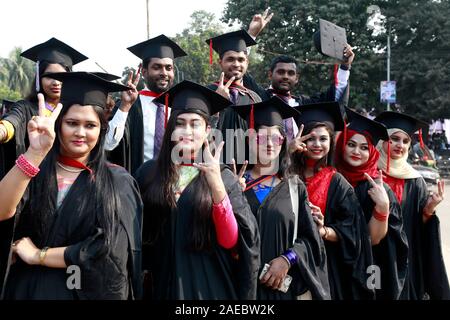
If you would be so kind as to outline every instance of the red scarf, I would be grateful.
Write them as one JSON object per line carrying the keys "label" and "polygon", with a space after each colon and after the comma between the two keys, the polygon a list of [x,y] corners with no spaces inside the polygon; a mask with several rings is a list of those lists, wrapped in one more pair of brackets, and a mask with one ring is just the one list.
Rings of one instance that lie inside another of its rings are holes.
{"label": "red scarf", "polygon": [[153,91],[149,90],[142,90],[138,92],[140,93],[138,94],[145,96],[151,97],[155,97],[155,98],[159,97],[162,93],[157,93]]}
{"label": "red scarf", "polygon": [[336,169],[332,167],[326,167],[310,178],[306,178],[306,184],[309,200],[313,205],[320,207],[323,215],[325,215],[326,211],[326,207],[328,192],[332,177],[333,177],[336,172]]}
{"label": "red scarf", "polygon": [[71,158],[65,156],[59,155],[58,158],[58,162],[59,162],[64,165],[77,168],[83,169],[87,170],[92,176],[93,170],[82,163],[78,161]]}
{"label": "red scarf", "polygon": [[383,181],[388,184],[396,196],[397,200],[398,200],[399,204],[402,204],[402,199],[405,181],[404,179],[395,178],[385,174],[383,176]]}
{"label": "red scarf", "polygon": [[[370,174],[368,175],[373,178],[378,178],[378,172],[377,163],[380,155],[378,151],[373,144],[371,138],[369,134],[364,132],[359,132],[349,129],[348,128],[347,133],[346,141],[344,143],[344,135],[340,134],[337,140],[336,144],[335,165],[337,169],[346,179],[354,188],[360,181],[368,180],[365,177],[364,173]],[[365,136],[367,140],[369,149],[369,157],[368,161],[364,164],[358,167],[352,166],[345,161],[343,157],[344,153],[344,149],[345,143],[356,134],[361,134]]]}

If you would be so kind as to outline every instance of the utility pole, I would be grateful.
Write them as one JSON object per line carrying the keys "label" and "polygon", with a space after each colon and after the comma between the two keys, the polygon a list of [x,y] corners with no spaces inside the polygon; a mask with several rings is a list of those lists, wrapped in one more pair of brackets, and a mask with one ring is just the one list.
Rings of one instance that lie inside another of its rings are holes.
{"label": "utility pole", "polygon": [[[391,55],[390,38],[391,28],[390,23],[388,18],[388,23],[387,42],[387,80],[389,83],[390,79],[390,63]],[[391,103],[387,102],[387,111],[390,111],[390,104]]]}
{"label": "utility pole", "polygon": [[150,26],[149,9],[149,0],[146,0],[146,9],[147,25],[147,39],[150,39]]}

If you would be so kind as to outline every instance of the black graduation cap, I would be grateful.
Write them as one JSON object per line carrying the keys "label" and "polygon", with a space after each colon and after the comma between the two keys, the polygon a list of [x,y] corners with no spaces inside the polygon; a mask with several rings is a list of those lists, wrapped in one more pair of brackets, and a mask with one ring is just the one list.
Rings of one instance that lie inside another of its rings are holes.
{"label": "black graduation cap", "polygon": [[46,76],[63,82],[61,93],[61,102],[64,106],[68,107],[74,104],[87,105],[95,105],[103,108],[106,106],[107,96],[109,92],[115,92],[119,91],[130,90],[131,88],[117,83],[108,81],[91,73],[85,72],[61,72],[59,73],[48,73]]}
{"label": "black graduation cap", "polygon": [[[235,112],[237,112],[242,118],[246,119],[250,127],[253,127],[252,123],[253,124],[269,126],[273,126],[277,125],[283,127],[283,119],[291,118],[292,117],[296,118],[300,113],[295,109],[289,105],[280,98],[276,96],[272,96],[270,99],[257,103],[247,105],[231,106]],[[253,108],[253,120],[252,117],[252,106]]]}
{"label": "black graduation cap", "polygon": [[389,140],[389,136],[386,128],[383,124],[376,121],[370,119],[346,107],[346,113],[348,118],[349,124],[347,127],[349,129],[364,134],[368,133],[370,135],[373,145],[376,146],[379,140],[385,140],[385,141]]}
{"label": "black graduation cap", "polygon": [[334,102],[325,102],[299,106],[293,107],[300,112],[300,115],[295,119],[299,127],[302,124],[306,124],[310,122],[324,122],[330,125],[333,130],[338,131],[342,131],[344,128],[344,121],[339,104],[340,103]]}
{"label": "black graduation cap", "polygon": [[147,40],[127,48],[131,52],[135,55],[143,60],[154,57],[155,58],[169,58],[174,59],[178,57],[185,56],[187,55],[186,52],[173,41],[166,36],[162,34],[158,36]]}
{"label": "black graduation cap", "polygon": [[174,110],[181,110],[187,112],[193,112],[208,116],[213,115],[231,105],[233,103],[214,91],[199,84],[186,80],[185,80],[166,91],[153,101],[164,104]]}
{"label": "black graduation cap", "polygon": [[397,128],[402,130],[408,134],[412,137],[417,130],[425,128],[429,125],[425,122],[405,114],[395,112],[391,111],[385,111],[378,115],[374,120],[379,122],[385,125],[388,129]]}
{"label": "black graduation cap", "polygon": [[55,38],[52,38],[47,41],[43,43],[37,45],[21,53],[21,56],[31,60],[35,62],[42,61],[47,61],[51,63],[58,63],[67,67],[71,67],[76,64],[87,59],[87,57],[63,42]]}
{"label": "black graduation cap", "polygon": [[257,44],[255,40],[249,35],[247,31],[243,30],[239,30],[232,32],[226,33],[210,39],[206,40],[206,43],[210,45],[219,55],[223,55],[227,51],[235,51],[237,52],[246,51],[248,46],[249,47]]}
{"label": "black graduation cap", "polygon": [[93,74],[108,81],[114,81],[120,79],[121,77],[112,74],[101,72],[90,72]]}
{"label": "black graduation cap", "polygon": [[313,36],[313,40],[316,48],[321,54],[326,55],[344,62],[345,58],[343,52],[345,47],[347,43],[346,33],[345,29],[334,24],[328,21],[323,19],[319,19],[320,31],[315,32]]}

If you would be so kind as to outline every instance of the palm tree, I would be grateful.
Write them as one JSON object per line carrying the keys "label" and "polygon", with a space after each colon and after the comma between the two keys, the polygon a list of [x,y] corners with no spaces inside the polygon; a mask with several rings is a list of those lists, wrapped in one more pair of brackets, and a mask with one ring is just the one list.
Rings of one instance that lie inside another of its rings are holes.
{"label": "palm tree", "polygon": [[20,92],[22,95],[26,95],[29,90],[30,85],[32,80],[34,76],[33,63],[26,59],[20,56],[22,50],[20,47],[16,47],[9,53],[9,58],[5,58],[1,59],[0,64],[0,80],[8,86],[11,90]]}

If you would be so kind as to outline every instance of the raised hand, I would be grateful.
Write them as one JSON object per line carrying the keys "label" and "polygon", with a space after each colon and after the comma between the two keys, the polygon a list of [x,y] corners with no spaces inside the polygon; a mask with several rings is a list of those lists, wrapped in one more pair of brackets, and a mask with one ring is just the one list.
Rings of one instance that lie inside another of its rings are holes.
{"label": "raised hand", "polygon": [[369,195],[375,204],[375,210],[380,213],[387,214],[389,213],[389,198],[385,189],[383,183],[382,171],[380,170],[379,174],[379,178],[377,182],[372,179],[366,172],[364,174],[366,178],[372,186],[368,191]]}
{"label": "raised hand", "polygon": [[229,78],[228,82],[224,85],[224,72],[222,72],[219,80],[219,84],[216,90],[217,93],[230,100],[230,95],[229,88],[235,79],[234,75],[230,80]]}
{"label": "raised hand", "polygon": [[128,84],[126,85],[133,89],[125,91],[122,91],[121,96],[121,103],[119,108],[124,112],[128,112],[136,100],[137,100],[139,93],[136,88],[138,83],[140,79],[140,72],[137,72],[133,79],[133,71],[130,71],[127,83]]}
{"label": "raised hand", "polygon": [[275,13],[268,14],[270,8],[267,8],[262,15],[258,14],[254,15],[248,29],[248,33],[255,38],[256,38],[265,27],[270,21]]}
{"label": "raised hand", "polygon": [[39,93],[37,97],[38,97],[38,116],[33,116],[28,124],[29,150],[34,153],[39,155],[44,156],[49,152],[53,145],[55,138],[55,133],[54,129],[56,120],[60,113],[63,105],[59,103],[51,115],[47,117],[44,116],[45,112],[45,100],[43,94]]}
{"label": "raised hand", "polygon": [[245,173],[248,162],[249,161],[245,160],[244,164],[240,170],[238,175],[237,173],[236,164],[234,157],[232,160],[232,168],[234,175],[235,175],[242,190],[244,191],[246,187],[246,181],[244,177],[243,176]]}
{"label": "raised hand", "polygon": [[204,142],[204,146],[205,146],[204,150],[203,155],[204,162],[200,163],[193,163],[193,166],[197,168],[204,173],[207,180],[214,179],[221,176],[220,169],[220,158],[222,149],[224,145],[224,141],[222,141],[216,149],[213,157],[207,137]]}
{"label": "raised hand", "polygon": [[304,128],[304,125],[302,124],[299,129],[298,133],[294,139],[290,141],[288,149],[290,154],[298,152],[300,153],[308,150],[305,143],[309,138],[313,136],[312,133],[306,135],[302,137],[302,133]]}
{"label": "raised hand", "polygon": [[437,193],[432,192],[429,196],[427,203],[423,211],[425,215],[429,216],[433,214],[435,210],[439,203],[443,201],[444,197],[444,181],[440,180],[439,180],[437,184],[438,189]]}
{"label": "raised hand", "polygon": [[344,60],[342,63],[347,65],[351,65],[355,57],[355,55],[353,51],[351,46],[348,43],[344,49]]}

